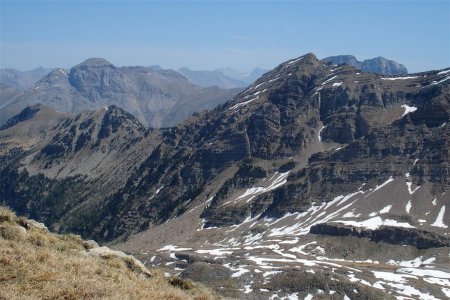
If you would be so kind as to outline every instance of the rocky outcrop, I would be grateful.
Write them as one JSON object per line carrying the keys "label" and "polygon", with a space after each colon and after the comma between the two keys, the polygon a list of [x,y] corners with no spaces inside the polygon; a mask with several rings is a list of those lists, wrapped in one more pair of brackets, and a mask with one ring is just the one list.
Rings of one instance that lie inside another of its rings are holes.
{"label": "rocky outcrop", "polygon": [[23,110],[17,115],[7,121],[4,125],[0,127],[0,130],[4,130],[9,128],[19,123],[30,119],[34,117],[34,116],[40,109],[38,105],[35,106],[27,107]]}
{"label": "rocky outcrop", "polygon": [[310,232],[312,234],[316,234],[336,236],[351,236],[361,238],[367,238],[372,241],[398,245],[410,245],[420,249],[425,249],[439,247],[450,247],[450,238],[436,233],[414,228],[408,228],[387,226],[383,226],[378,229],[372,230],[336,223],[321,223],[311,227]]}

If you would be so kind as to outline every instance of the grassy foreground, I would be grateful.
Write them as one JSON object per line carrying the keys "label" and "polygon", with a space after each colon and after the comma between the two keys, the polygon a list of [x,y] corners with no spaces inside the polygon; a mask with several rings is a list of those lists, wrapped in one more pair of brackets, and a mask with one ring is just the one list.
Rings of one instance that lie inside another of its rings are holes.
{"label": "grassy foreground", "polygon": [[76,235],[59,235],[48,232],[46,228],[35,222],[22,217],[18,217],[8,209],[0,207],[0,299],[162,299],[196,299],[200,300],[217,299],[211,292],[204,287],[190,281],[165,277],[161,270],[153,269],[148,270],[132,257],[124,255],[117,255],[114,251],[98,254],[93,250],[98,246],[93,242],[85,241]]}

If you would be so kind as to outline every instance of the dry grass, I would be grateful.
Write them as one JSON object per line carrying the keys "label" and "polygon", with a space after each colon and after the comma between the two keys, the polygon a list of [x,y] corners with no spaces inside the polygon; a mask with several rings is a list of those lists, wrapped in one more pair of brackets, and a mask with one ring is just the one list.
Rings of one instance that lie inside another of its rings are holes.
{"label": "dry grass", "polygon": [[90,254],[85,250],[91,246],[76,235],[58,235],[50,233],[45,230],[30,226],[21,226],[27,224],[25,219],[17,217],[7,209],[0,207],[0,299],[174,299],[196,299],[200,300],[217,299],[207,289],[194,283],[172,278],[166,278],[161,270],[150,270],[152,277],[145,276],[135,268],[130,260],[114,256],[100,257]]}

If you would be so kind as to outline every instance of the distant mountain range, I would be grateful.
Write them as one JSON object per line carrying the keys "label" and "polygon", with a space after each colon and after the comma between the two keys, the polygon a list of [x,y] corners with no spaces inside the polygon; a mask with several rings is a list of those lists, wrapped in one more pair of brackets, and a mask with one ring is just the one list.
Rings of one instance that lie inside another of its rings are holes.
{"label": "distant mountain range", "polygon": [[77,114],[83,111],[113,105],[119,106],[135,115],[144,125],[152,127],[174,126],[195,112],[207,109],[211,109],[235,96],[242,89],[221,89],[217,87],[204,88],[193,84],[177,72],[172,70],[157,70],[146,67],[117,67],[102,58],[93,58],[83,62],[69,70],[55,69],[35,83],[32,88],[26,90],[19,94],[14,94],[7,100],[3,101],[0,107],[0,124],[4,123],[8,118],[17,113],[27,106],[39,103],[49,106],[58,111]]}
{"label": "distant mountain range", "polygon": [[403,75],[409,73],[405,66],[392,60],[387,59],[383,57],[378,57],[362,61],[358,61],[353,55],[339,55],[337,56],[331,56],[323,59],[323,61],[330,62],[337,65],[341,64],[345,64],[353,66],[361,71],[374,73],[388,75]]}
{"label": "distant mountain range", "polygon": [[48,74],[52,70],[47,68],[40,67],[30,71],[21,71],[14,69],[0,69],[0,83],[9,86],[14,87],[16,90],[21,91],[25,90],[31,87],[39,80],[44,76]]}
{"label": "distant mountain range", "polygon": [[9,100],[23,91],[30,88],[40,79],[52,70],[40,67],[30,71],[21,71],[14,69],[0,69],[0,106],[5,102]]}
{"label": "distant mountain range", "polygon": [[222,88],[229,88],[246,87],[252,83],[268,71],[260,68],[253,69],[250,73],[246,73],[235,70],[231,68],[223,68],[211,71],[207,70],[201,71],[197,71],[191,70],[187,68],[183,68],[176,70],[181,74],[186,77],[189,81],[199,86],[205,87],[216,86]]}

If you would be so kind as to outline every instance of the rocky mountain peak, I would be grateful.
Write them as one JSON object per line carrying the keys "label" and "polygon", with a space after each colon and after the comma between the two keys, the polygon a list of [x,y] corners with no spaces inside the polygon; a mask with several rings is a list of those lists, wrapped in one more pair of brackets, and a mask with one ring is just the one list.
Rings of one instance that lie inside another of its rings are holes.
{"label": "rocky mountain peak", "polygon": [[67,71],[61,68],[55,68],[46,75],[39,80],[34,86],[38,86],[42,84],[49,85],[59,84],[62,82],[66,82],[67,80]]}
{"label": "rocky mountain peak", "polygon": [[74,67],[113,67],[113,64],[112,64],[105,59],[101,58],[89,58],[84,61],[76,66]]}

